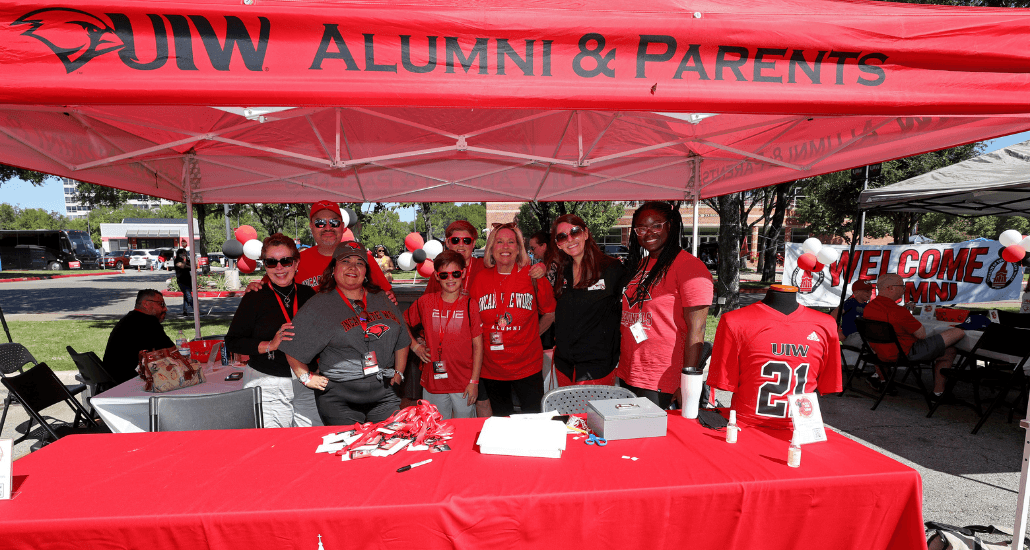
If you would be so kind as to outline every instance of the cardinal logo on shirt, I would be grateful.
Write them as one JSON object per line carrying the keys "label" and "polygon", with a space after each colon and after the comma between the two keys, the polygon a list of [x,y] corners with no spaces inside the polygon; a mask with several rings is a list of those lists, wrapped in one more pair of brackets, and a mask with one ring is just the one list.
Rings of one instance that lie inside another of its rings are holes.
{"label": "cardinal logo on shirt", "polygon": [[637,285],[635,285],[631,293],[628,286],[623,292],[623,293],[627,300],[627,303],[630,308],[637,305],[642,305],[643,303],[651,300],[650,288],[643,292],[642,293],[639,285],[639,281],[637,281]]}
{"label": "cardinal logo on shirt", "polygon": [[374,336],[377,340],[381,338],[384,334],[390,330],[390,326],[383,324],[375,324],[368,327],[364,333],[368,336]]}

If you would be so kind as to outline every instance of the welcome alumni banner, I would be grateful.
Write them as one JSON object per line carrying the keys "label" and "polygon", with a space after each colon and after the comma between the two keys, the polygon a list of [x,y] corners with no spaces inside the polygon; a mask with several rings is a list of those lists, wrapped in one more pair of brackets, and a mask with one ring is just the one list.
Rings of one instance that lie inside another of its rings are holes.
{"label": "welcome alumni banner", "polygon": [[834,307],[839,304],[843,280],[849,281],[847,295],[851,295],[850,284],[860,279],[875,281],[881,273],[897,273],[905,280],[906,287],[904,301],[926,304],[940,304],[969,303],[1019,299],[1023,280],[1023,268],[1000,258],[1001,244],[996,241],[968,241],[963,243],[947,244],[872,246],[857,246],[851,273],[844,275],[844,270],[848,263],[849,247],[833,246],[841,255],[839,260],[817,272],[809,273],[797,267],[797,259],[803,252],[800,244],[787,244],[782,282],[799,288],[798,301],[805,306]]}
{"label": "welcome alumni banner", "polygon": [[0,6],[1,102],[74,104],[367,105],[480,106],[530,108],[588,108],[735,113],[924,115],[1024,113],[1030,68],[1028,10],[963,8],[852,1],[712,1],[632,0],[612,2],[492,1],[362,2],[227,1],[195,2],[120,2],[85,0],[69,3],[11,1]]}

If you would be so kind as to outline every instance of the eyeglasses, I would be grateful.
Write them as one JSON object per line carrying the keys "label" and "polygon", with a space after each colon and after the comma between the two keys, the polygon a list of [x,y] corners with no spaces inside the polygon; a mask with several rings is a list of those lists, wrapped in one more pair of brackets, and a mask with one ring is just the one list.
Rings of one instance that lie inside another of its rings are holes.
{"label": "eyeglasses", "polygon": [[276,258],[267,258],[263,259],[263,263],[265,267],[272,268],[276,267],[277,265],[281,265],[284,267],[289,267],[293,265],[296,259],[292,257]]}
{"label": "eyeglasses", "polygon": [[436,272],[440,280],[446,280],[450,277],[453,277],[454,279],[458,279],[462,277],[463,272],[459,270],[460,271],[446,272]]}
{"label": "eyeglasses", "polygon": [[317,219],[313,221],[313,225],[317,228],[324,228],[327,224],[333,228],[337,228],[341,226],[342,221],[338,219]]}
{"label": "eyeglasses", "polygon": [[150,299],[152,300],[144,300],[144,301],[153,303],[158,304],[159,308],[166,309],[166,305],[164,301],[165,300],[154,300]]}
{"label": "eyeglasses", "polygon": [[643,236],[650,232],[660,232],[665,225],[669,222],[667,221],[653,223],[647,226],[641,226],[633,227],[634,232],[639,236]]}
{"label": "eyeglasses", "polygon": [[472,244],[473,240],[471,237],[463,237],[465,238],[457,237],[452,237],[449,239],[451,244],[456,245],[462,242],[467,245]]}
{"label": "eyeglasses", "polygon": [[555,236],[555,240],[556,244],[560,244],[564,242],[570,238],[576,237],[583,233],[585,230],[584,228],[577,226],[573,226],[568,233],[559,233]]}

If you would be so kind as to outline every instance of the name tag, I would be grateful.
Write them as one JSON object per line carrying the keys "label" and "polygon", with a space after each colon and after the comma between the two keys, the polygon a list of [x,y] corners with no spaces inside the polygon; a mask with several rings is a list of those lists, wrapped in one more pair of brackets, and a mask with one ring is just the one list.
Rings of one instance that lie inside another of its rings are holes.
{"label": "name tag", "polygon": [[502,333],[496,331],[490,332],[490,349],[494,351],[499,351],[504,349]]}
{"label": "name tag", "polygon": [[642,325],[642,322],[638,320],[638,321],[629,326],[632,335],[638,344],[648,339],[646,332]]}
{"label": "name tag", "polygon": [[363,362],[363,374],[367,376],[368,375],[377,373],[380,369],[378,363],[376,353],[375,351],[370,351],[364,355]]}
{"label": "name tag", "polygon": [[432,363],[433,373],[433,379],[444,379],[448,378],[448,376],[445,361],[441,360],[442,361],[435,361]]}
{"label": "name tag", "polygon": [[604,279],[599,279],[596,283],[587,288],[588,291],[597,290],[605,290],[606,288],[605,282]]}

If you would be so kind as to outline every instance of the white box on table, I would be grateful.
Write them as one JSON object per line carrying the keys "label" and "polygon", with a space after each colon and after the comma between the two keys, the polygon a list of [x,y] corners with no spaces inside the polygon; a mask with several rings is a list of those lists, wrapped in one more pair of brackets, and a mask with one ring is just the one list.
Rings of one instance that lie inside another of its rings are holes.
{"label": "white box on table", "polygon": [[0,442],[0,500],[10,499],[12,494],[13,472],[13,441],[10,439],[2,439]]}
{"label": "white box on table", "polygon": [[607,440],[614,440],[665,436],[667,432],[667,413],[645,397],[588,401],[587,409],[587,424],[590,429]]}

